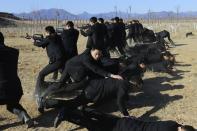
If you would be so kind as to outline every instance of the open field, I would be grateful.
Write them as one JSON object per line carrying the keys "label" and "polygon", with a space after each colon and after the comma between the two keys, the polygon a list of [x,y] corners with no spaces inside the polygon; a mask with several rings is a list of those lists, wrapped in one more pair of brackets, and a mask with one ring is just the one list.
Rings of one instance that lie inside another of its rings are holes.
{"label": "open field", "polygon": [[[197,32],[192,32],[196,35],[185,39],[185,34],[190,29],[185,27],[183,31],[179,28],[176,32],[172,32],[172,37],[175,42],[177,46],[171,49],[172,53],[176,55],[176,71],[171,75],[165,73],[151,72],[150,71],[145,74],[143,90],[139,92],[131,93],[131,97],[128,105],[130,114],[134,116],[139,117],[144,120],[149,120],[153,121],[160,120],[174,120],[182,124],[190,124],[197,128],[197,61]],[[45,50],[32,46],[32,42],[18,37],[16,38],[11,38],[7,37],[6,40],[7,45],[20,49],[19,70],[19,75],[21,79],[24,91],[24,95],[21,102],[30,114],[40,124],[34,129],[30,129],[28,130],[43,131],[49,130],[51,131],[56,130],[58,131],[67,130],[77,127],[73,125],[66,122],[63,122],[57,129],[53,128],[53,121],[55,117],[57,112],[50,110],[40,117],[39,113],[37,111],[35,102],[33,98],[33,93],[36,81],[36,77],[39,72],[48,62]],[[15,116],[11,114],[6,110],[5,106],[1,106],[0,111],[0,130],[14,131],[17,130],[23,131],[26,130],[25,126],[20,124]],[[116,104],[108,104],[106,112],[115,114],[120,116],[120,114],[117,110]],[[86,39],[82,37],[79,38],[78,45],[80,52],[84,49],[86,43]],[[194,29],[190,23],[183,23],[191,27],[194,31]],[[160,29],[166,29],[164,26]]]}

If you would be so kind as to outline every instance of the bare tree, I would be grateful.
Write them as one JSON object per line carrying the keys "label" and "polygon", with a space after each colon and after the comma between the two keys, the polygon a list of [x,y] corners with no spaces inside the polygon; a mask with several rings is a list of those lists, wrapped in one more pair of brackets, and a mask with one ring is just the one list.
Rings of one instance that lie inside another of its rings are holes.
{"label": "bare tree", "polygon": [[130,5],[129,7],[129,19],[131,19],[131,11],[132,7]]}
{"label": "bare tree", "polygon": [[114,6],[115,14],[116,16],[115,17],[118,15],[117,6]]}
{"label": "bare tree", "polygon": [[180,7],[179,4],[176,8],[176,19],[178,23],[179,21],[179,15],[180,11]]}
{"label": "bare tree", "polygon": [[59,11],[56,11],[56,28],[59,27],[59,18],[60,14]]}

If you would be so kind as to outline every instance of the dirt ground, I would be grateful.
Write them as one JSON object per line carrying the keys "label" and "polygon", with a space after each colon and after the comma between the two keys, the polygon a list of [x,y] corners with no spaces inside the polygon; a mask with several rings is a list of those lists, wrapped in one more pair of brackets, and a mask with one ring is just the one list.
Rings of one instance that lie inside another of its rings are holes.
{"label": "dirt ground", "polygon": [[[197,84],[197,40],[197,36],[186,38],[181,36],[179,37],[173,38],[176,43],[176,47],[171,49],[171,52],[176,55],[176,60],[177,62],[175,67],[176,71],[171,75],[165,73],[153,72],[149,71],[145,74],[144,81],[144,85],[142,90],[138,92],[131,93],[130,100],[128,104],[128,108],[131,115],[138,117],[141,119],[150,121],[165,120],[174,120],[182,124],[190,124],[197,128]],[[23,87],[24,92],[24,96],[22,97],[21,102],[30,114],[39,124],[33,129],[28,129],[35,131],[44,131],[48,130],[51,131],[55,130],[60,131],[65,130],[65,131],[73,129],[78,127],[64,121],[57,129],[53,128],[53,121],[57,113],[56,111],[50,110],[45,113],[46,114],[41,115],[38,113],[35,102],[33,98],[33,94],[36,81],[37,74],[48,62],[46,55],[45,50],[35,47],[34,47],[30,41],[20,38],[6,38],[7,45],[20,49],[19,70],[19,75],[21,79]],[[11,114],[7,111],[5,106],[0,106],[0,130],[13,131],[19,130],[23,131],[27,130],[25,125],[21,125],[16,116]],[[107,107],[106,112],[115,114],[120,115],[117,111],[116,103],[112,104],[106,104]],[[81,37],[79,41],[79,49],[81,52],[85,45],[85,39]],[[81,131],[85,131],[85,129],[81,129]]]}

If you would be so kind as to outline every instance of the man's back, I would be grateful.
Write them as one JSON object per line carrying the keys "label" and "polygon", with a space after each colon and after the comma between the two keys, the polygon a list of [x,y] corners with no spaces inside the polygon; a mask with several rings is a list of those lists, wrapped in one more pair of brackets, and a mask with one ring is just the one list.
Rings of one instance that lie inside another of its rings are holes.
{"label": "man's back", "polygon": [[56,34],[52,34],[54,35],[50,35],[46,37],[43,41],[35,42],[34,45],[39,47],[46,48],[47,54],[51,62],[55,60],[58,60],[63,58],[64,56],[64,52],[62,44],[62,40],[60,36]]}
{"label": "man's back", "polygon": [[3,99],[5,100],[10,99],[15,99],[15,97],[19,97],[23,94],[20,80],[17,74],[17,70],[18,60],[19,51],[16,49],[4,46],[5,47],[0,47],[0,100]]}
{"label": "man's back", "polygon": [[75,50],[75,49],[77,46],[77,42],[79,34],[79,31],[73,28],[72,29],[64,30],[62,34],[63,43],[65,51],[70,51]]}
{"label": "man's back", "polygon": [[84,79],[84,78],[88,76],[90,78],[106,77],[110,74],[109,73],[103,70],[102,64],[100,60],[97,61],[92,58],[91,54],[89,49],[87,49],[81,54],[72,58],[73,59],[68,60],[65,67],[65,71],[64,72],[69,74],[75,81],[80,81]]}
{"label": "man's back", "polygon": [[104,48],[104,41],[105,35],[105,31],[102,25],[98,23],[96,23],[96,24],[92,26],[92,28],[93,32],[94,32],[92,36],[94,45],[97,47],[102,48],[100,49]]}

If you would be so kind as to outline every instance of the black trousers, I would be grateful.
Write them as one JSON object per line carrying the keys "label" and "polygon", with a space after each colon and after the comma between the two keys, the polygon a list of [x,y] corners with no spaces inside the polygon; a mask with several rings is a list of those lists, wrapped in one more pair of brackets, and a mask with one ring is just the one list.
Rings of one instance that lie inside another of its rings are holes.
{"label": "black trousers", "polygon": [[72,110],[65,112],[60,112],[60,115],[64,118],[62,119],[86,128],[90,131],[112,131],[113,127],[115,127],[115,126],[117,122],[120,118],[115,116],[109,115],[94,111],[94,110],[87,108],[85,108],[81,110]]}
{"label": "black trousers", "polygon": [[40,96],[41,89],[40,91],[41,87],[42,89],[42,84],[44,81],[45,76],[47,76],[47,75],[56,71],[62,67],[63,65],[63,61],[62,60],[58,60],[53,63],[49,64],[41,70],[38,76],[37,81],[35,93],[36,95]]}

